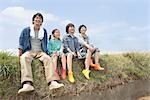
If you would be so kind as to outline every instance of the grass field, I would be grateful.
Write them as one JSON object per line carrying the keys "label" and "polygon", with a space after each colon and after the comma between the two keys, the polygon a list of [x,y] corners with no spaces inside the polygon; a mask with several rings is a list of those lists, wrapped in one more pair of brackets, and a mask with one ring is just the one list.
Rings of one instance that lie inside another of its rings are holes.
{"label": "grass field", "polygon": [[[89,93],[96,89],[97,90],[101,90],[117,86],[118,85],[125,84],[132,81],[140,79],[148,79],[150,75],[150,53],[146,52],[147,53],[141,52],[143,53],[137,52],[129,52],[131,53],[111,54],[106,54],[100,55],[100,60],[101,66],[105,68],[107,70],[103,71],[96,71],[92,69],[91,70],[91,75],[90,73],[91,78],[89,81],[85,79],[81,72],[84,67],[83,62],[76,59],[74,59],[73,64],[73,70],[75,78],[76,83],[74,84],[69,83],[67,79],[65,80],[60,80],[61,82],[65,84],[65,90],[56,92],[53,92],[49,91],[45,78],[44,71],[44,69],[41,63],[37,60],[33,61],[32,65],[34,81],[35,90],[41,98],[47,96],[52,96],[73,95],[77,95],[84,92],[89,92]],[[8,52],[0,52],[0,99],[9,100],[9,98],[14,98],[17,94],[18,89],[21,87],[20,80],[20,66],[18,62],[18,57]],[[60,68],[60,63],[59,66]]]}

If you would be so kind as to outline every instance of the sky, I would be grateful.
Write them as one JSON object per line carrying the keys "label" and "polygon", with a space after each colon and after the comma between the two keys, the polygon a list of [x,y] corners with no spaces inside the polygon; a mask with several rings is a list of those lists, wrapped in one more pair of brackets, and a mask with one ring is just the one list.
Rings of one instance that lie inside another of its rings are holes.
{"label": "sky", "polygon": [[18,45],[19,37],[22,30],[26,27],[30,26],[32,22],[32,17],[35,13],[39,12],[43,14],[44,18],[43,27],[45,27],[49,36],[52,30],[56,28],[60,29],[61,37],[62,37],[66,34],[65,30],[65,26],[70,22],[74,24],[76,29],[76,35],[78,35],[78,29],[79,25],[83,24],[87,26],[87,33],[89,36],[91,43],[97,47],[102,51],[118,52],[131,51],[150,51],[150,0],[0,0],[0,49],[17,49]]}

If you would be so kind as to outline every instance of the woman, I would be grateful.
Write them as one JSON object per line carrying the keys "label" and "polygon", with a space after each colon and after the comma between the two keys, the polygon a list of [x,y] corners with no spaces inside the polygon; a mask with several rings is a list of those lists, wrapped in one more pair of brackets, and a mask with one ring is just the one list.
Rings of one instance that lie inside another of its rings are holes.
{"label": "woman", "polygon": [[[80,25],[78,29],[80,34],[79,35],[78,40],[79,38],[80,48],[80,52],[82,56],[82,58],[85,58],[85,68],[82,72],[87,79],[90,79],[89,75],[90,73],[89,66],[93,67],[95,70],[103,70],[105,69],[101,67],[99,63],[99,52],[98,48],[97,48],[92,45],[91,46],[89,42],[89,38],[86,34],[87,28],[85,25]],[[93,64],[93,62],[91,58],[94,53],[95,64]]]}

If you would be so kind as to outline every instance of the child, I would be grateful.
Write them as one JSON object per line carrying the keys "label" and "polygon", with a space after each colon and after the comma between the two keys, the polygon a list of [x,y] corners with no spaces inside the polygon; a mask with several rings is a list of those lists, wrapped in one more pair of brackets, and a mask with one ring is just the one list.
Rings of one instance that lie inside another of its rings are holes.
{"label": "child", "polygon": [[75,81],[73,76],[72,67],[72,61],[73,57],[78,56],[78,58],[82,58],[81,57],[79,50],[79,45],[78,40],[76,36],[74,36],[75,28],[75,26],[71,23],[69,23],[66,27],[66,29],[67,35],[63,37],[63,42],[64,50],[63,51],[64,53],[67,57],[67,61],[68,75],[68,80],[72,83],[76,82]]}
{"label": "child", "polygon": [[[79,39],[80,47],[80,52],[82,56],[82,58],[86,58],[85,61],[85,68],[82,72],[87,79],[90,79],[89,74],[90,73],[89,66],[94,67],[95,70],[103,70],[105,69],[101,67],[99,63],[99,52],[98,48],[93,47],[95,46],[90,45],[89,41],[89,37],[86,35],[86,31],[87,29],[85,25],[80,25],[78,31],[79,29],[79,34],[80,32],[78,39]],[[95,58],[94,56],[95,60],[95,64],[93,64],[93,62],[91,58],[92,54],[95,54]]]}
{"label": "child", "polygon": [[[60,79],[58,74],[57,65],[57,61],[58,57],[63,55],[62,52],[62,41],[60,39],[60,31],[58,29],[54,29],[52,32],[52,37],[50,34],[48,45],[48,54],[52,57],[53,63],[54,69],[55,67],[56,74],[58,79]],[[65,79],[66,77],[66,65],[63,65],[67,62],[62,60],[64,60],[65,60],[63,56],[61,60],[63,61],[62,62],[63,67],[61,69],[61,73],[62,79]]]}

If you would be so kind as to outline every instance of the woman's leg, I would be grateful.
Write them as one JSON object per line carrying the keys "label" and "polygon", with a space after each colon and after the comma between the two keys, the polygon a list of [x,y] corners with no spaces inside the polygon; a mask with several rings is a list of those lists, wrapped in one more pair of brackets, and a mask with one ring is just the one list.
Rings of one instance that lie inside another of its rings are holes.
{"label": "woman's leg", "polygon": [[96,51],[95,54],[95,58],[94,56],[95,60],[95,64],[99,64],[99,60],[100,56],[99,58],[99,52]]}
{"label": "woman's leg", "polygon": [[95,60],[95,68],[94,66],[95,70],[103,70],[105,69],[101,67],[99,61],[100,56],[98,51],[95,52],[95,58],[94,56]]}
{"label": "woman's leg", "polygon": [[86,79],[90,79],[89,74],[90,74],[89,65],[90,67],[91,54],[90,50],[87,50],[87,52],[85,62],[85,68],[82,72],[84,75]]}
{"label": "woman's leg", "polygon": [[87,52],[85,62],[85,69],[89,70],[90,62],[91,58],[91,54],[90,50],[87,50]]}

